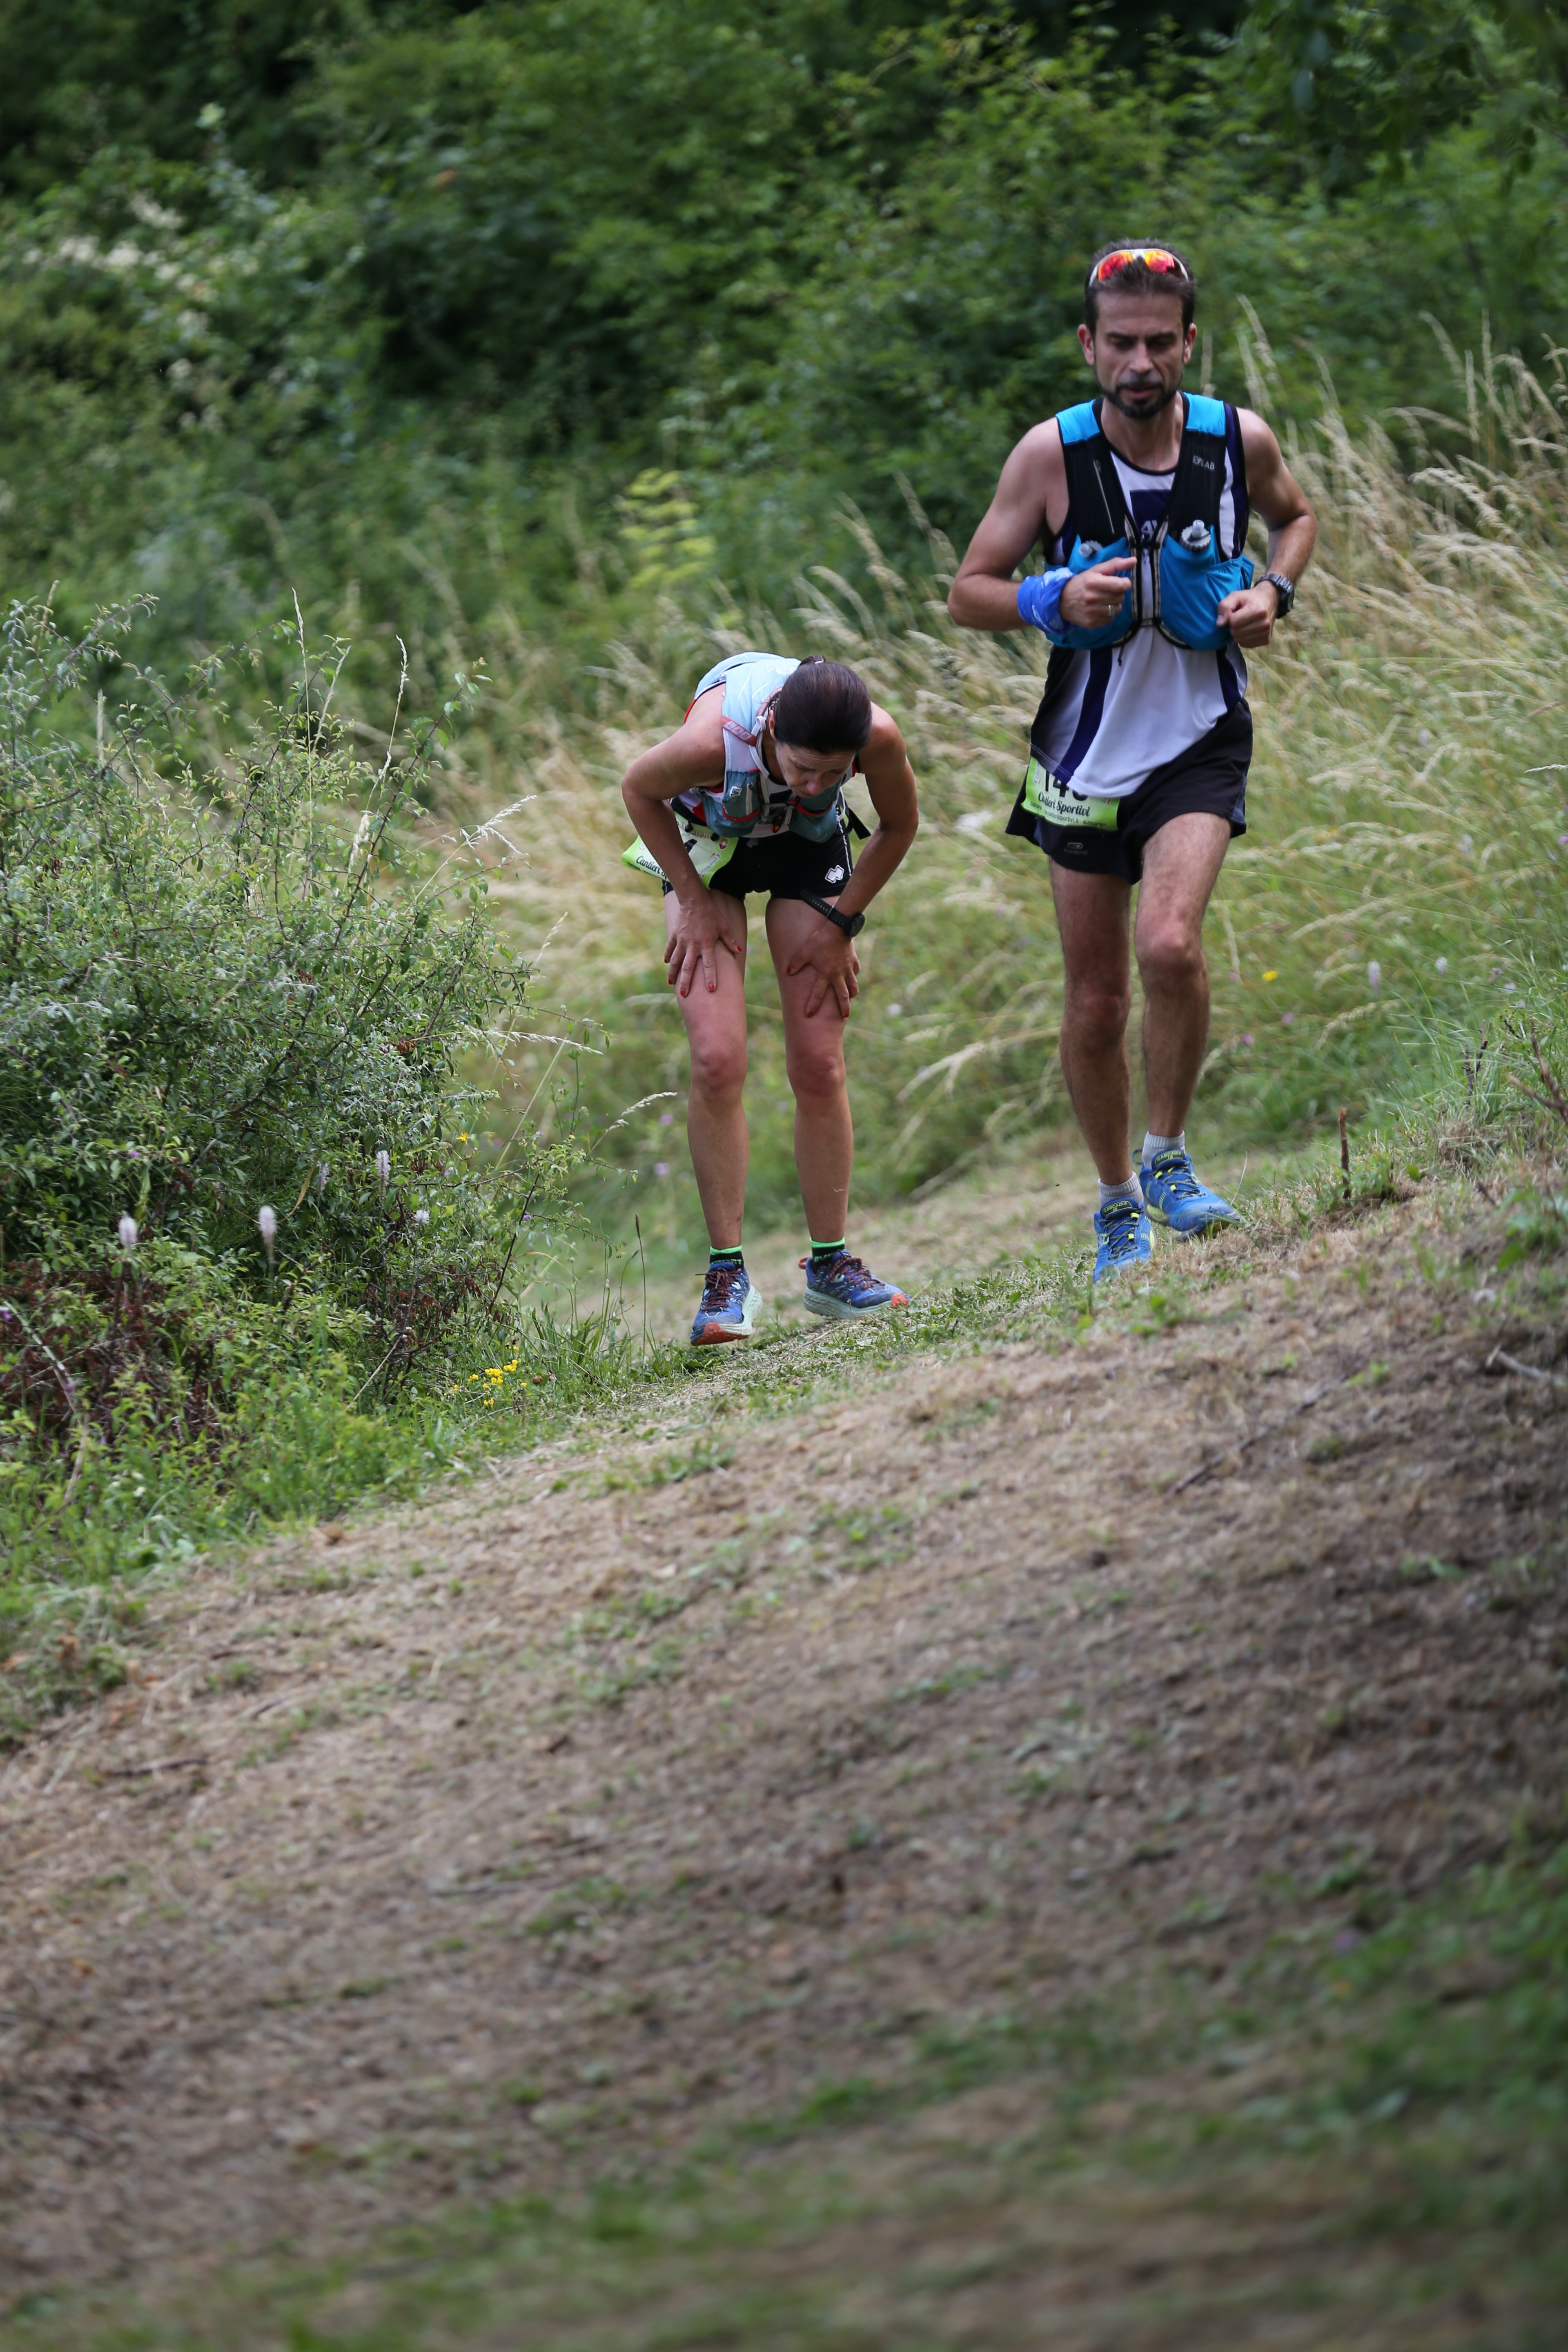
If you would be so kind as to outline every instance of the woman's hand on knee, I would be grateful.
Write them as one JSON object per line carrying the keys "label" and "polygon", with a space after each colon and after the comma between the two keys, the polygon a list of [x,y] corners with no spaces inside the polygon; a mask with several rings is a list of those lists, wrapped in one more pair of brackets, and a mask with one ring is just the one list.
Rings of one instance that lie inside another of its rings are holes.
{"label": "woman's hand on knee", "polygon": [[830,993],[835,997],[842,1018],[847,1019],[852,1000],[857,996],[859,959],[852,940],[837,927],[819,918],[813,931],[786,969],[788,978],[810,969],[815,976],[805,1011],[807,1019],[816,1013]]}
{"label": "woman's hand on knee", "polygon": [[677,915],[668,933],[664,956],[669,982],[685,998],[700,982],[710,993],[718,988],[719,955],[723,950],[738,960],[744,954],[744,938],[735,936],[732,928],[738,919],[743,928],[744,918],[736,902],[704,887],[693,900],[679,899]]}

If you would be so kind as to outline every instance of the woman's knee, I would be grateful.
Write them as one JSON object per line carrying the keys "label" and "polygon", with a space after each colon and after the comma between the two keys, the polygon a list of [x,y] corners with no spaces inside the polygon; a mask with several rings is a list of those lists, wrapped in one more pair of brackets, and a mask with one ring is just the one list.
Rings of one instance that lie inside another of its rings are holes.
{"label": "woman's knee", "polygon": [[786,1073],[791,1090],[797,1101],[820,1101],[833,1098],[846,1087],[846,1072],[841,1042],[836,1042],[831,1047],[801,1048],[786,1055]]}
{"label": "woman's knee", "polygon": [[693,1041],[690,1055],[690,1084],[692,1091],[710,1099],[738,1095],[742,1091],[747,1069],[747,1053],[745,1041],[717,1040]]}

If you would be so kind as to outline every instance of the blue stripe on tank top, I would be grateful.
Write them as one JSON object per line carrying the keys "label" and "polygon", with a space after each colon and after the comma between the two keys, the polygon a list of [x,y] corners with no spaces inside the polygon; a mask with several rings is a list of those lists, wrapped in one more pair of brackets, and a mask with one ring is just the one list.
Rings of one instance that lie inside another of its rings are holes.
{"label": "blue stripe on tank top", "polygon": [[1241,439],[1238,412],[1233,407],[1226,407],[1226,445],[1230,466],[1232,499],[1235,520],[1234,541],[1230,552],[1233,558],[1245,549],[1249,519],[1249,506],[1247,490],[1245,458]]}
{"label": "blue stripe on tank top", "polygon": [[1057,772],[1059,782],[1068,783],[1092,743],[1101,722],[1107,688],[1110,679],[1114,648],[1102,646],[1089,652],[1089,667],[1076,730]]}
{"label": "blue stripe on tank top", "polygon": [[[1234,520],[1231,556],[1239,555],[1245,548],[1249,519],[1249,503],[1247,491],[1245,457],[1241,440],[1238,411],[1228,405],[1226,410],[1226,433]],[[1237,708],[1243,699],[1243,691],[1230,648],[1225,647],[1215,653],[1219,667],[1219,679],[1226,714]]]}

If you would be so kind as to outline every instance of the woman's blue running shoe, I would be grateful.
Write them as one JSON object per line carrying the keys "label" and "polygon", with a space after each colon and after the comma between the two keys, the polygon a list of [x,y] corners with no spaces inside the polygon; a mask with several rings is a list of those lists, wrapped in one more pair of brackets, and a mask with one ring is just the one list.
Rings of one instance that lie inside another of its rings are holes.
{"label": "woman's blue running shoe", "polygon": [[1138,1202],[1129,1198],[1116,1198],[1094,1214],[1093,1226],[1100,1240],[1093,1276],[1095,1283],[1112,1276],[1137,1269],[1151,1261],[1152,1255],[1152,1230],[1148,1217]]}
{"label": "woman's blue running shoe", "polygon": [[860,1260],[844,1249],[820,1265],[815,1257],[799,1261],[807,1273],[803,1303],[809,1311],[829,1318],[854,1319],[889,1307],[907,1307],[909,1301],[904,1292],[875,1277]]}
{"label": "woman's blue running shoe", "polygon": [[1180,1236],[1194,1236],[1217,1224],[1240,1223],[1239,1213],[1228,1202],[1204,1185],[1195,1176],[1190,1155],[1183,1149],[1171,1148],[1158,1153],[1140,1172],[1148,1214]]}
{"label": "woman's blue running shoe", "polygon": [[742,1264],[721,1263],[708,1266],[701,1303],[693,1322],[689,1343],[694,1346],[720,1344],[752,1336],[755,1316],[764,1304],[761,1293],[752,1286]]}

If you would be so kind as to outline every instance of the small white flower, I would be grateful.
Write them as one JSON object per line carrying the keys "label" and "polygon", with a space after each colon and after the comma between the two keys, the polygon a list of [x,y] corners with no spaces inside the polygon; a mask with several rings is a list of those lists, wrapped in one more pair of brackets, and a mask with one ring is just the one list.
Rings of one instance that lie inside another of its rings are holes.
{"label": "small white flower", "polygon": [[1375,961],[1370,961],[1367,966],[1367,982],[1372,993],[1375,995],[1380,992],[1382,976],[1380,964]]}
{"label": "small white flower", "polygon": [[121,1217],[118,1228],[118,1236],[122,1255],[127,1257],[132,1256],[137,1250],[139,1239],[138,1227],[134,1218],[127,1214]]}
{"label": "small white flower", "polygon": [[429,1212],[426,1209],[420,1208],[416,1211],[414,1216],[414,1223],[417,1225],[424,1226],[428,1225],[430,1219]]}
{"label": "small white flower", "polygon": [[1436,961],[1436,971],[1440,975],[1445,975],[1448,968],[1447,958],[1439,956]]}
{"label": "small white flower", "polygon": [[375,1165],[377,1173],[379,1193],[384,1196],[389,1181],[391,1162],[389,1152],[384,1149],[378,1150],[375,1156]]}
{"label": "small white flower", "polygon": [[889,1018],[899,1018],[902,1016],[903,1008],[900,1003],[894,1002],[888,1006]]}

